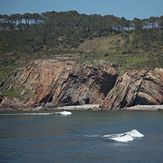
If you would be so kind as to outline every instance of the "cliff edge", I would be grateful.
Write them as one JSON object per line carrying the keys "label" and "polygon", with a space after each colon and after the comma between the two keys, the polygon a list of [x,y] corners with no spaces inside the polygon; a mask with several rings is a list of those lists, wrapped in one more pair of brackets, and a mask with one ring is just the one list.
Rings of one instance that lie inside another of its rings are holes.
{"label": "cliff edge", "polygon": [[100,104],[100,110],[116,110],[137,105],[159,105],[163,104],[163,69],[145,70],[130,70],[119,76],[119,67],[110,64],[106,65],[99,66],[91,64],[80,64],[74,61],[52,60],[48,60],[36,60],[31,63],[26,67],[19,68],[9,75],[7,79],[3,81],[0,85],[1,96],[0,97],[0,108],[14,108],[12,109],[23,108],[36,107],[41,106],[45,108],[50,108],[66,106],[73,106],[89,104]]}
{"label": "cliff edge", "polygon": [[[73,105],[94,104],[98,104],[102,102],[110,90],[114,87],[116,80],[118,76],[118,72],[116,67],[110,65],[100,66],[95,66],[91,64],[80,64],[73,61],[49,60],[34,60],[29,66],[20,68],[15,70],[1,85],[1,91],[4,96],[1,100],[1,107],[7,107],[7,106],[16,108],[19,107],[31,107],[40,106],[53,107]],[[10,98],[6,98],[5,95],[9,97]]]}

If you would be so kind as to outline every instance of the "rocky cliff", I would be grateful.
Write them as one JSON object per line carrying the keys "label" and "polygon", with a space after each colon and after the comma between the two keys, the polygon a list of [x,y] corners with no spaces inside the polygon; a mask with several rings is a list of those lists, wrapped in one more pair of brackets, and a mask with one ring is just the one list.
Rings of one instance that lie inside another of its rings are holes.
{"label": "rocky cliff", "polygon": [[116,83],[114,87],[108,94],[103,102],[102,106],[101,107],[105,110],[115,110],[131,106],[138,105],[154,105],[163,104],[163,69],[156,69],[152,71],[148,70],[134,70],[125,72],[123,75],[118,78]]}
{"label": "rocky cliff", "polygon": [[79,64],[73,61],[47,60],[34,60],[29,66],[18,69],[7,78],[1,85],[1,90],[2,94],[11,97],[9,98],[5,97],[1,98],[1,107],[10,106],[17,108],[18,107],[30,107],[43,105],[48,107],[53,106],[53,107],[58,106],[76,105],[87,104],[98,104],[102,102],[107,94],[112,89],[115,84],[118,75],[116,67],[109,65],[98,67],[91,64]]}
{"label": "rocky cliff", "polygon": [[131,70],[126,72],[122,75],[118,77],[118,67],[111,65],[96,66],[91,64],[80,64],[74,61],[48,60],[35,60],[30,64],[26,67],[24,67],[17,69],[5,80],[0,85],[0,89],[1,93],[0,98],[0,108],[11,107],[9,108],[33,107],[38,106],[53,107],[73,105],[94,104],[101,104],[101,110],[115,110],[137,105],[156,105],[163,104],[163,69],[147,70]]}

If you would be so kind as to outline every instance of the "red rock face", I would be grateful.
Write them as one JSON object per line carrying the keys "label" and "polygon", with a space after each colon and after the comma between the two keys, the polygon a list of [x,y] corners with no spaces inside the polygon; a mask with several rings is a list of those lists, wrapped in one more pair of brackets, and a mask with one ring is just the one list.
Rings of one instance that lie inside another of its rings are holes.
{"label": "red rock face", "polygon": [[101,104],[101,108],[105,110],[114,110],[123,108],[128,106],[132,106],[140,104],[144,105],[149,104],[157,105],[158,104],[163,104],[163,69],[147,70],[134,70],[125,72],[123,75],[118,77],[118,71],[116,67],[109,65],[105,65],[97,67],[91,64],[79,64],[73,61],[49,60],[36,60],[28,66],[18,69],[8,77],[1,86],[1,90],[6,91],[14,90],[20,93],[20,97],[13,100],[4,97],[0,97],[0,107],[7,106],[16,108],[20,106],[21,107],[39,106],[40,105],[51,106],[55,107],[56,106],[79,105],[84,104]]}
{"label": "red rock face", "polygon": [[122,108],[129,106],[132,106],[140,104],[144,105],[151,104],[155,105],[159,104],[163,104],[163,69],[156,69],[152,71],[142,70],[137,71],[135,70],[129,71],[125,73],[120,77],[118,79],[114,87],[108,94],[103,102],[102,106],[101,107],[108,110],[109,109],[114,110]]}
{"label": "red rock face", "polygon": [[68,105],[91,104],[98,104],[104,99],[107,94],[113,87],[116,81],[118,74],[116,68],[108,65],[101,67],[96,67],[90,64],[77,64],[76,62],[70,61],[46,60],[37,60],[27,67],[19,69],[14,73],[10,76],[6,82],[6,89],[14,88],[19,90],[23,93],[21,93],[25,100],[22,102],[26,105],[35,105],[33,106],[41,105],[45,105],[60,106]]}

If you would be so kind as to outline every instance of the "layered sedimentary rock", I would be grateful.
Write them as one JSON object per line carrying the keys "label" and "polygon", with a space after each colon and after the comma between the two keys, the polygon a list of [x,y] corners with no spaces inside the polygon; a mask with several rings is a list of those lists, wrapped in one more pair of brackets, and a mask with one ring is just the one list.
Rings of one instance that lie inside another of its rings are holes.
{"label": "layered sedimentary rock", "polygon": [[131,106],[138,105],[154,105],[163,104],[163,69],[156,69],[152,71],[148,70],[134,70],[125,72],[123,75],[118,78],[116,83],[114,87],[108,94],[103,102],[103,103],[101,107],[105,110],[115,110]]}
{"label": "layered sedimentary rock", "polygon": [[96,66],[91,64],[80,64],[73,61],[49,60],[35,60],[28,66],[17,69],[5,80],[0,85],[0,91],[2,96],[0,96],[0,108],[4,108],[9,107],[15,109],[23,107],[28,107],[26,108],[37,106],[53,107],[60,106],[76,105],[91,104],[101,104],[101,109],[106,110],[115,110],[137,105],[159,105],[163,104],[163,69],[147,70],[131,70],[126,72],[121,76],[118,77],[118,67],[111,65]]}
{"label": "layered sedimentary rock", "polygon": [[[1,93],[8,91],[8,92],[13,91],[19,92],[19,97],[15,100],[19,105],[15,106],[37,106],[41,105],[52,106],[65,106],[70,105],[93,104],[99,104],[113,87],[116,81],[118,75],[116,66],[107,65],[100,67],[93,66],[92,64],[79,64],[73,61],[46,60],[34,60],[29,66],[18,69],[8,77],[8,79],[4,81],[1,85]],[[2,100],[1,104],[5,105],[6,103]]]}

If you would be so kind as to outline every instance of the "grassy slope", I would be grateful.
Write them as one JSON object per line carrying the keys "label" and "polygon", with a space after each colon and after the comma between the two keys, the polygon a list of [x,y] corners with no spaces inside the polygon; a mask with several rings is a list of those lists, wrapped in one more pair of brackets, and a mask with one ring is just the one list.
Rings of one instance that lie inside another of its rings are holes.
{"label": "grassy slope", "polygon": [[[61,48],[59,49],[63,49],[58,52],[54,47],[46,48],[42,49],[42,50],[32,54],[32,55],[20,53],[20,54],[15,53],[3,54],[1,58],[0,75],[0,81],[6,77],[15,68],[28,63],[32,60],[38,58],[50,58],[63,57],[67,56],[71,59],[76,59],[77,57],[80,62],[87,62],[99,64],[107,62],[120,65],[122,70],[124,71],[128,69],[137,68],[148,68],[163,67],[163,44],[156,39],[152,41],[150,37],[147,41],[141,38],[143,34],[125,33],[121,33],[119,34],[111,34],[106,36],[100,37],[96,37],[85,40],[78,48],[69,49]],[[145,45],[148,41],[148,48],[145,48]],[[153,34],[154,36],[157,34]]]}
{"label": "grassy slope", "polygon": [[[53,47],[45,49],[32,55],[27,55],[23,54],[19,59],[15,53],[4,54],[2,58],[1,57],[1,62],[4,64],[0,66],[0,82],[10,73],[16,68],[20,66],[28,64],[32,60],[38,58],[53,58],[60,57],[62,58],[66,56],[70,59],[76,59],[80,62],[85,62],[97,64],[109,63],[118,64],[121,66],[121,74],[128,69],[148,68],[163,67],[163,45],[158,43],[154,41],[151,46],[146,49],[142,47],[145,43],[136,42],[136,44],[133,44],[133,39],[135,42],[134,33],[125,34],[127,33],[120,33],[122,34],[111,35],[100,37],[96,37],[89,39],[85,40],[77,49],[65,49],[57,53]],[[18,99],[24,98],[21,92],[21,88],[16,90],[14,89],[6,90],[3,94],[11,98],[13,97],[20,98]]]}
{"label": "grassy slope", "polygon": [[[87,40],[80,45],[78,49],[82,55],[80,57],[83,62],[109,62],[117,64],[120,64],[123,70],[135,68],[148,68],[163,67],[163,45],[158,45],[156,44],[158,43],[153,43],[157,45],[155,45],[151,45],[149,49],[145,49],[141,47],[134,47],[133,42],[133,33],[125,35],[127,34],[110,35],[103,37],[99,38],[95,38],[88,40]],[[153,46],[156,48],[154,49],[153,50]]]}

